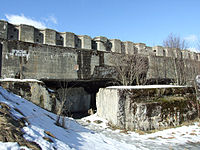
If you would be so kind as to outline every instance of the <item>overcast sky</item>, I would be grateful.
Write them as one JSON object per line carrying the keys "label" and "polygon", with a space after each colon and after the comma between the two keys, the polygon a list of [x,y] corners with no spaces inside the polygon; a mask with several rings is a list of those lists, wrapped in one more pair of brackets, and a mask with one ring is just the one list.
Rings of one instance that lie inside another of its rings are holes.
{"label": "overcast sky", "polygon": [[195,43],[200,39],[200,0],[5,0],[1,2],[0,19],[6,20],[12,23],[19,24],[21,23],[30,24],[40,28],[52,28],[61,32],[73,32],[79,35],[88,35],[92,37],[99,36],[105,36],[111,39],[112,38],[120,39],[123,41],[128,41],[145,43],[149,46],[162,45],[162,41],[171,33],[178,35],[187,40],[191,43],[190,47],[195,47]]}

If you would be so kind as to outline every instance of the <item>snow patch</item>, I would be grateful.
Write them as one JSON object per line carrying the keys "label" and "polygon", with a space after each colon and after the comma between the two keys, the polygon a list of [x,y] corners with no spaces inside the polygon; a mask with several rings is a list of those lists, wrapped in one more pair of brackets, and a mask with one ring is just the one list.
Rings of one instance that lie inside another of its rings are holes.
{"label": "snow patch", "polygon": [[41,83],[43,82],[35,79],[22,79],[8,78],[3,78],[5,79],[0,79],[0,82],[37,82]]}
{"label": "snow patch", "polygon": [[187,86],[183,86],[169,85],[145,85],[141,86],[110,86],[105,88],[112,89],[144,89],[159,88],[176,88],[185,87]]}

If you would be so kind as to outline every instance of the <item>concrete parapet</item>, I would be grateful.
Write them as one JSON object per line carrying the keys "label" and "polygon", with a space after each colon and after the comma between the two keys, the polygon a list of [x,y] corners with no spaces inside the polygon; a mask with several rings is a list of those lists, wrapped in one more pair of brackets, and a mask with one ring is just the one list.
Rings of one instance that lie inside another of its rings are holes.
{"label": "concrete parapet", "polygon": [[146,44],[142,43],[134,43],[135,48],[136,47],[138,55],[139,54],[145,54],[146,52]]}
{"label": "concrete parapet", "polygon": [[154,46],[152,49],[153,51],[156,55],[157,56],[166,56],[166,52],[162,46]]}
{"label": "concrete parapet", "polygon": [[65,32],[61,35],[63,35],[64,41],[64,47],[70,47],[75,48],[75,34],[71,32]]}
{"label": "concrete parapet", "polygon": [[43,44],[44,42],[44,30],[40,30],[36,28],[35,27],[34,34],[34,39],[35,43],[39,43]]}
{"label": "concrete parapet", "polygon": [[200,61],[200,53],[197,53],[197,60]]}
{"label": "concrete parapet", "polygon": [[78,37],[81,41],[81,48],[86,49],[92,49],[92,40],[90,36],[84,35],[78,35]]}
{"label": "concrete parapet", "polygon": [[166,57],[174,57],[174,54],[172,49],[168,47],[164,47],[164,49],[166,53]]}
{"label": "concrete parapet", "polygon": [[97,50],[102,51],[106,51],[107,49],[107,45],[108,39],[107,38],[102,36],[99,36],[92,39],[96,42],[97,46]]}
{"label": "concrete parapet", "polygon": [[12,24],[8,24],[8,32],[7,39],[12,40],[19,40],[19,26],[14,25]]}
{"label": "concrete parapet", "polygon": [[32,26],[21,24],[19,27],[19,40],[22,41],[26,42],[30,42],[34,43],[35,42],[34,39],[34,30],[35,30],[33,26]]}
{"label": "concrete parapet", "polygon": [[64,40],[63,33],[59,32],[56,32],[56,45],[60,46],[64,46]]}
{"label": "concrete parapet", "polygon": [[189,52],[191,53],[191,59],[194,60],[198,60],[198,58],[197,53],[193,52]]}
{"label": "concrete parapet", "polygon": [[146,44],[142,43],[134,43],[135,47],[139,50],[141,49],[145,49],[146,48]]}
{"label": "concrete parapet", "polygon": [[153,48],[148,46],[146,46],[146,51],[147,51],[149,55],[151,55],[155,56],[156,55],[153,51]]}
{"label": "concrete parapet", "polygon": [[121,48],[122,50],[121,45],[121,41],[118,39],[110,39],[110,41],[112,45],[111,50],[112,52],[121,53],[122,52]]}
{"label": "concrete parapet", "polygon": [[56,31],[51,29],[45,29],[44,32],[44,44],[55,45],[56,45]]}
{"label": "concrete parapet", "polygon": [[182,54],[180,49],[176,48],[172,48],[174,58],[181,58],[182,56],[181,57]]}
{"label": "concrete parapet", "polygon": [[127,41],[123,42],[123,43],[125,47],[124,46],[125,50],[125,54],[135,54],[136,52],[134,45],[134,43],[129,41]]}
{"label": "concrete parapet", "polygon": [[0,21],[0,38],[7,39],[8,33],[8,22],[1,20]]}
{"label": "concrete parapet", "polygon": [[181,51],[182,55],[182,58],[185,59],[191,59],[191,55],[189,51],[187,50],[183,50]]}

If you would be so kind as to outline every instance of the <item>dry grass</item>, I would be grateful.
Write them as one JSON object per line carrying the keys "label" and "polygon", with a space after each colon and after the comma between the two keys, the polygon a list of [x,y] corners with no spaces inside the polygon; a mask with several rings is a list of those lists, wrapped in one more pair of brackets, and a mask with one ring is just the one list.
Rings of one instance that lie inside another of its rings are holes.
{"label": "dry grass", "polygon": [[56,138],[52,133],[48,131],[44,131],[45,133],[46,134],[51,137]]}
{"label": "dry grass", "polygon": [[43,137],[43,139],[51,143],[53,143],[53,140],[51,138],[47,137]]}
{"label": "dry grass", "polygon": [[195,133],[191,133],[188,135],[193,135],[197,136],[197,134]]}
{"label": "dry grass", "polygon": [[96,121],[92,121],[97,124],[101,124],[103,122],[100,120],[94,120]]}

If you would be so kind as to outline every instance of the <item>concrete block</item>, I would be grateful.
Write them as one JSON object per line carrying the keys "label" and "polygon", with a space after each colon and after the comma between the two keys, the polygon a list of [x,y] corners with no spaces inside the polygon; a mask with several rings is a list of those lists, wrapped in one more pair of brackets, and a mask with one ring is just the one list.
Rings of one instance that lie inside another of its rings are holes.
{"label": "concrete block", "polygon": [[166,56],[166,52],[164,48],[161,46],[155,46],[152,48],[153,52],[157,55],[155,56]]}
{"label": "concrete block", "polygon": [[191,53],[191,59],[194,60],[198,60],[198,58],[197,53],[193,52],[189,52]]}
{"label": "concrete block", "polygon": [[[194,101],[195,103],[195,99],[191,100],[192,97],[195,97],[195,93],[191,90],[195,90],[191,87],[166,86],[160,86],[156,85],[153,89],[152,86],[140,87],[126,87],[120,86],[122,87],[117,86],[109,87],[103,89],[99,89],[96,97],[97,115],[109,121],[113,125],[122,129],[131,130],[141,130],[145,131],[158,129],[158,130],[164,127],[169,127],[172,125],[175,127],[183,123],[182,120],[187,121],[193,120],[197,115],[197,109],[196,105],[187,105]],[[164,99],[165,101],[156,102],[158,101],[153,101],[146,103],[149,99],[154,100],[160,99]],[[173,99],[177,99],[176,103],[176,104],[171,101]],[[187,97],[184,96],[187,90],[187,94],[191,96]],[[181,97],[182,100],[177,100]],[[175,106],[171,107],[172,103]],[[176,112],[177,109],[181,111]],[[163,94],[157,94],[161,92]],[[149,96],[149,91],[151,93]],[[137,96],[134,95],[137,93]]]}
{"label": "concrete block", "polygon": [[120,40],[118,39],[110,39],[109,41],[111,42],[112,46],[111,50],[112,52],[121,53],[122,51],[121,45],[122,45]]}
{"label": "concrete block", "polygon": [[153,52],[153,48],[148,46],[146,46],[146,50],[148,54],[152,56],[152,55],[154,56],[157,55]]}
{"label": "concrete block", "polygon": [[182,58],[185,59],[190,59],[191,55],[190,57],[190,52],[187,50],[181,50]]}
{"label": "concrete block", "polygon": [[164,49],[166,53],[166,57],[174,57],[173,54],[173,50],[171,48],[165,47],[164,48]]}
{"label": "concrete block", "polygon": [[12,40],[19,40],[19,26],[11,24],[8,23],[8,34],[7,39]]}
{"label": "concrete block", "polygon": [[197,57],[198,59],[196,60],[200,61],[200,53],[197,53]]}
{"label": "concrete block", "polygon": [[64,47],[70,47],[75,48],[75,34],[70,32],[65,32],[64,34],[63,32],[64,43]]}
{"label": "concrete block", "polygon": [[44,30],[42,30],[35,28],[34,35],[34,39],[35,43],[42,43],[43,45],[44,41]]}
{"label": "concrete block", "polygon": [[84,35],[78,35],[78,37],[81,41],[81,48],[86,49],[92,49],[92,40],[90,36]]}
{"label": "concrete block", "polygon": [[56,31],[51,29],[45,29],[44,32],[44,44],[55,45],[56,45]]}
{"label": "concrete block", "polygon": [[8,37],[8,22],[1,20],[0,21],[0,38],[5,39],[9,38]]}
{"label": "concrete block", "polygon": [[106,51],[107,49],[107,45],[108,39],[107,38],[102,36],[97,36],[99,37],[95,37],[93,40],[97,43],[97,50],[102,51]]}
{"label": "concrete block", "polygon": [[125,54],[131,54],[131,55],[136,53],[134,46],[134,43],[129,41],[127,41],[123,42],[123,43],[125,47]]}
{"label": "concrete block", "polygon": [[33,26],[32,26],[21,24],[19,27],[19,40],[22,41],[26,42],[30,42],[34,43],[34,31],[35,31]]}
{"label": "concrete block", "polygon": [[146,48],[146,44],[142,43],[134,43],[134,45],[138,54],[147,54]]}
{"label": "concrete block", "polygon": [[181,56],[182,54],[180,49],[176,48],[172,48],[174,58],[181,58]]}
{"label": "concrete block", "polygon": [[56,32],[56,45],[60,46],[64,46],[64,38],[62,33]]}

